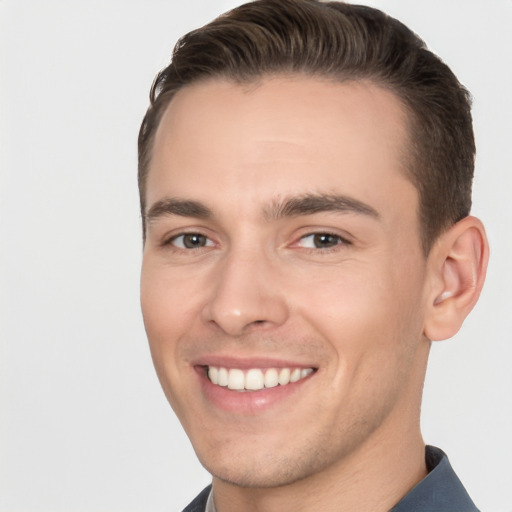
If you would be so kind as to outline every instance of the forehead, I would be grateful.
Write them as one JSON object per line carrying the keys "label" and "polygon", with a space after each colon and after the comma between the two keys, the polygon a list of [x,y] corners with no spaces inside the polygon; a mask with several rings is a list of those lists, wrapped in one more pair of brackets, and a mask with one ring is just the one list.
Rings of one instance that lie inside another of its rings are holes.
{"label": "forehead", "polygon": [[265,195],[290,195],[308,192],[345,193],[368,196],[390,195],[404,180],[403,166],[407,143],[407,118],[400,102],[392,93],[370,82],[336,82],[315,77],[295,75],[269,77],[252,84],[237,84],[227,80],[216,79],[190,85],[179,91],[169,105],[156,132],[147,186],[147,204],[160,200],[162,195],[189,195],[195,183],[194,198],[209,203],[217,197],[222,198],[221,189],[243,195],[245,201],[261,202]]}

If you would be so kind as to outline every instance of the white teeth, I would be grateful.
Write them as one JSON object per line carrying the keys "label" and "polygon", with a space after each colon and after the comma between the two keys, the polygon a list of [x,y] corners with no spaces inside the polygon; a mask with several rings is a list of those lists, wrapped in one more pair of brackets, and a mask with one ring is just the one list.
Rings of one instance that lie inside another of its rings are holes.
{"label": "white teeth", "polygon": [[313,369],[311,368],[306,368],[301,370],[300,378],[303,378],[309,375],[313,372]]}
{"label": "white teeth", "polygon": [[280,371],[279,376],[279,384],[281,385],[285,385],[289,383],[290,381],[290,373],[291,373],[289,368],[284,368]]}
{"label": "white teeth", "polygon": [[310,375],[314,371],[313,368],[284,368],[280,369],[272,368],[265,370],[257,368],[253,368],[246,371],[239,369],[228,369],[221,367],[209,366],[207,374],[211,382],[216,385],[239,391],[246,390],[257,391],[262,389],[275,387],[279,385],[283,386],[297,381]]}
{"label": "white teeth", "polygon": [[279,376],[277,370],[272,368],[273,369],[268,369],[265,374],[264,381],[264,386],[267,388],[276,387],[279,383]]}
{"label": "white teeth", "polygon": [[226,368],[219,368],[218,377],[218,385],[225,387],[228,386],[229,378],[228,372]]}
{"label": "white teeth", "polygon": [[294,382],[298,381],[301,377],[301,370],[297,368],[292,371],[290,377],[290,382]]}
{"label": "white teeth", "polygon": [[238,369],[230,369],[229,372],[228,388],[234,390],[243,390],[245,383],[244,374],[242,370]]}
{"label": "white teeth", "polygon": [[208,372],[208,376],[210,380],[213,384],[219,384],[219,380],[218,377],[219,373],[219,369],[215,367],[209,367]]}
{"label": "white teeth", "polygon": [[247,373],[245,377],[245,389],[252,390],[258,390],[264,388],[264,379],[263,372],[259,369],[250,369]]}

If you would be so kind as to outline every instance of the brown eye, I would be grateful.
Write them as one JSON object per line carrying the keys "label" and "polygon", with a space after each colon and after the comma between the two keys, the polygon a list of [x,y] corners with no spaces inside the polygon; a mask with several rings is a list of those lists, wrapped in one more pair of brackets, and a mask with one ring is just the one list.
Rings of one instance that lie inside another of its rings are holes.
{"label": "brown eye", "polygon": [[335,235],[329,234],[316,234],[313,238],[313,242],[316,248],[321,248],[332,247],[341,243],[340,237]]}
{"label": "brown eye", "polygon": [[213,242],[203,235],[199,233],[186,233],[188,234],[183,234],[176,237],[172,240],[172,244],[177,247],[183,249],[193,249],[200,248],[213,245]]}
{"label": "brown eye", "polygon": [[302,237],[299,244],[301,247],[315,249],[327,249],[345,243],[349,243],[342,238],[340,236],[328,233],[315,233]]}

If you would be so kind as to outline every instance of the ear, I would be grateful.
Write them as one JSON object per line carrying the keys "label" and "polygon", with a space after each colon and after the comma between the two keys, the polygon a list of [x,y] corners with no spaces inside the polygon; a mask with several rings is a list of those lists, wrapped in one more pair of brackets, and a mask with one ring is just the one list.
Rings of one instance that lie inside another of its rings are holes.
{"label": "ear", "polygon": [[441,340],[449,338],[457,333],[466,317],[476,303],[484,283],[489,253],[489,246],[483,225],[477,218],[470,216],[460,221],[441,235],[434,245],[428,257],[429,282],[424,329],[425,336],[431,340]]}

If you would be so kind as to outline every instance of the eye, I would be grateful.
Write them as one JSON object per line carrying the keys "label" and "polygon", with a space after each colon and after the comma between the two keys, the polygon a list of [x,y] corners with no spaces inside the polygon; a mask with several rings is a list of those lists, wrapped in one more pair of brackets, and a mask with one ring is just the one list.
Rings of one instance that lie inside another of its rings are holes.
{"label": "eye", "polygon": [[196,249],[214,245],[213,241],[204,235],[199,233],[186,233],[177,236],[171,239],[169,243],[178,248],[183,249]]}
{"label": "eye", "polygon": [[349,244],[349,242],[338,235],[333,234],[329,233],[315,233],[313,234],[307,235],[301,238],[298,245],[301,247],[313,249],[327,249],[343,244]]}

